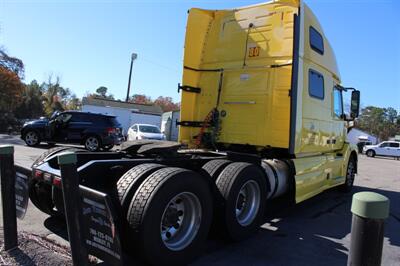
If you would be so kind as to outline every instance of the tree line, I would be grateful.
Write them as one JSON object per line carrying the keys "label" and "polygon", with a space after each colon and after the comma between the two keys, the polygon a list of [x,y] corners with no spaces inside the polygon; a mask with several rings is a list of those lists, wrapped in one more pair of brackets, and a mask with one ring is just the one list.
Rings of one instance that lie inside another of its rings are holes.
{"label": "tree line", "polygon": [[[135,94],[131,96],[130,96],[128,100],[128,102],[137,104],[152,105],[159,105],[164,112],[179,110],[180,108],[180,103],[175,103],[172,98],[173,97],[168,97],[160,96],[153,100],[152,98],[146,95],[142,94]],[[111,100],[116,100],[112,94],[108,94],[108,89],[109,88],[102,86],[97,89],[95,93],[87,93],[86,96],[87,97],[101,98]]]}
{"label": "tree line", "polygon": [[[16,128],[21,125],[21,120],[38,118],[42,116],[50,116],[54,111],[75,110],[80,109],[81,105],[81,99],[77,97],[70,89],[65,87],[60,84],[60,78],[50,75],[46,81],[39,84],[35,79],[28,83],[23,83],[25,70],[22,60],[7,54],[4,47],[0,47],[0,131],[6,131],[12,128]],[[174,103],[171,97],[163,97],[161,96],[154,100],[145,95],[141,95],[135,94],[128,100],[133,103],[146,104],[155,104],[160,106],[165,111],[169,111],[179,109],[179,103]],[[94,97],[115,100],[113,95],[107,93],[108,88],[101,86],[93,93],[86,93],[86,97]]]}
{"label": "tree line", "polygon": [[[21,81],[24,79],[24,65],[21,59],[7,55],[3,47],[0,47],[0,131],[5,131],[9,126],[13,127],[18,124],[18,120],[37,118],[41,116],[50,116],[54,111],[73,110],[79,109],[81,105],[81,100],[68,88],[61,86],[59,77],[49,76],[47,81],[40,84],[35,80],[31,81],[28,85]],[[376,136],[381,140],[386,140],[390,137],[400,134],[400,112],[391,107],[384,108],[373,106],[367,106],[361,110],[361,114],[356,121],[356,127],[364,131]],[[141,94],[135,94],[129,98],[129,102],[141,104],[159,105],[163,111],[168,111],[177,110],[181,107],[179,103],[174,103],[172,98],[161,96],[153,100],[151,97]],[[116,100],[113,95],[108,93],[108,89],[102,85],[93,93],[86,93],[86,97],[92,97]]]}
{"label": "tree line", "polygon": [[356,121],[356,127],[363,131],[367,132],[379,138],[381,141],[386,140],[396,135],[400,135],[400,112],[393,108],[392,107],[384,108],[372,106],[367,106],[361,110],[361,113],[359,117]]}

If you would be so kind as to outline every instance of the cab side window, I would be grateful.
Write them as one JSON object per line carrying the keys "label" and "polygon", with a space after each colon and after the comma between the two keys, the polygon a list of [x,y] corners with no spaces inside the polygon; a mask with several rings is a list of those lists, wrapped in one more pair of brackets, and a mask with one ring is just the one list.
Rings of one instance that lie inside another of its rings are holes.
{"label": "cab side window", "polygon": [[322,55],[324,54],[324,47],[323,38],[321,34],[314,28],[311,26],[310,25],[309,32],[309,42],[312,49],[318,53]]}
{"label": "cab side window", "polygon": [[342,118],[343,114],[343,104],[342,91],[340,90],[336,87],[334,87],[333,104],[335,117],[340,118]]}
{"label": "cab side window", "polygon": [[309,82],[308,87],[309,91],[309,95],[312,97],[323,100],[324,98],[324,79],[322,74],[314,70],[310,69],[309,72]]}

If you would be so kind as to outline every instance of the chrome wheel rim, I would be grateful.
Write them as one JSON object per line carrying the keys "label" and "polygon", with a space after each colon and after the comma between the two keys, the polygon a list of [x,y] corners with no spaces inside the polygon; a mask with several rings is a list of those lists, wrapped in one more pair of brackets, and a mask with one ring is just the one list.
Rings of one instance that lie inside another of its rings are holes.
{"label": "chrome wheel rim", "polygon": [[38,137],[36,133],[31,131],[32,132],[28,132],[25,137],[25,140],[28,145],[36,145],[38,141]]}
{"label": "chrome wheel rim", "polygon": [[99,144],[97,138],[93,137],[89,137],[86,141],[85,144],[86,148],[91,151],[94,151],[98,149]]}
{"label": "chrome wheel rim", "polygon": [[253,222],[257,215],[260,206],[261,194],[259,185],[255,180],[250,180],[243,184],[238,194],[236,201],[236,218],[239,224],[243,226],[247,226]]}
{"label": "chrome wheel rim", "polygon": [[350,161],[348,166],[347,173],[347,184],[348,186],[352,186],[354,182],[355,176],[355,167],[353,161]]}
{"label": "chrome wheel rim", "polygon": [[177,251],[181,250],[188,246],[193,240],[197,234],[200,227],[202,212],[200,201],[197,196],[190,192],[182,192],[171,199],[165,208],[161,219],[160,228],[160,236],[165,246],[170,250]]}

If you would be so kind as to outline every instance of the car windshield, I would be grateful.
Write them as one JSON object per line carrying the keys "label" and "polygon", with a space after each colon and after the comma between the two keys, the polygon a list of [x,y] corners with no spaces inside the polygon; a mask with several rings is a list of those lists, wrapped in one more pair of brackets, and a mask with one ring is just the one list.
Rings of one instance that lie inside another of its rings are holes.
{"label": "car windshield", "polygon": [[154,126],[141,125],[139,126],[139,130],[140,132],[149,133],[160,133],[160,129],[158,127]]}

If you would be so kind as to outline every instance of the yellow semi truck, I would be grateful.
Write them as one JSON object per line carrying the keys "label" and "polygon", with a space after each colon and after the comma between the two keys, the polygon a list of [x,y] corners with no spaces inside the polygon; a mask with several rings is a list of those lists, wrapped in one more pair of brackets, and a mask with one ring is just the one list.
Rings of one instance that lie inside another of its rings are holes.
{"label": "yellow semi truck", "polygon": [[[116,197],[120,205],[120,216],[117,220],[122,222],[124,250],[128,254],[140,257],[150,264],[185,264],[198,255],[210,231],[237,242],[251,235],[263,221],[265,207],[276,198],[283,198],[292,203],[298,203],[336,185],[346,192],[352,188],[357,168],[357,149],[345,139],[352,120],[359,114],[360,91],[342,86],[334,53],[317,19],[303,1],[278,0],[272,2],[228,10],[205,10],[194,8],[189,10],[186,33],[182,85],[178,86],[182,93],[180,120],[179,143],[150,140],[125,142],[120,151],[97,153],[75,149],[80,184]],[[31,201],[42,211],[52,215],[64,211],[63,207],[60,169],[57,160],[57,154],[69,148],[59,147],[46,152],[34,162],[29,188]],[[344,91],[352,91],[350,114],[344,112],[343,95]]]}
{"label": "yellow semi truck", "polygon": [[[190,87],[182,92],[180,129],[179,140],[191,147],[205,147],[211,149],[245,152],[258,155],[269,160],[290,160],[294,166],[295,200],[299,202],[311,197],[328,188],[344,184],[349,161],[356,166],[357,158],[355,149],[346,140],[348,121],[344,113],[342,92],[348,90],[340,85],[340,76],[334,53],[316,17],[303,1],[275,1],[231,10],[212,10],[190,9],[185,42],[183,84]],[[351,118],[358,116],[359,92],[353,89]]]}

